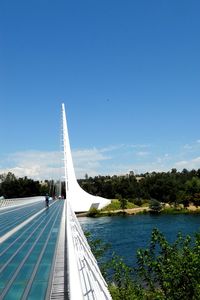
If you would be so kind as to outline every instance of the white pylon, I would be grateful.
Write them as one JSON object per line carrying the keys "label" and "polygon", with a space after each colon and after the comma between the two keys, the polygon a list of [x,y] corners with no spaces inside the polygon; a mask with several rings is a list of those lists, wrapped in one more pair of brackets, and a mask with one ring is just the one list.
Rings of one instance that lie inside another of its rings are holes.
{"label": "white pylon", "polygon": [[90,207],[95,207],[99,209],[103,208],[111,202],[111,200],[102,197],[96,196],[94,196],[84,191],[79,185],[76,178],[73,163],[69,139],[67,124],[66,116],[65,107],[64,103],[62,103],[62,114],[63,136],[64,159],[65,180],[66,186],[66,197],[70,203],[72,208],[75,212],[82,212],[89,211]]}

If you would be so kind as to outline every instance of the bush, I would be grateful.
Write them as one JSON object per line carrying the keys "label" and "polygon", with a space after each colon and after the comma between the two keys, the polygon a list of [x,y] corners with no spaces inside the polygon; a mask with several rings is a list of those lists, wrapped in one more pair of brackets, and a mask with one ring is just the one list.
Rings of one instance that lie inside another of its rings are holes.
{"label": "bush", "polygon": [[141,199],[139,198],[137,198],[133,200],[133,203],[138,206],[142,206],[142,204],[143,204]]}
{"label": "bush", "polygon": [[103,211],[108,211],[119,210],[120,208],[120,201],[116,199],[114,199],[110,201],[112,202],[101,210]]}
{"label": "bush", "polygon": [[[121,204],[121,202],[119,200],[115,199],[113,199],[110,204],[103,208],[101,211],[113,211],[122,209]],[[129,202],[127,202],[127,208],[133,208],[136,206],[133,203]]]}
{"label": "bush", "polygon": [[[137,252],[137,265],[135,268],[131,268],[125,264],[122,258],[114,254],[110,261],[103,265],[103,273],[108,283],[110,292],[112,296],[113,300],[179,300],[196,300],[200,299],[200,233],[196,234],[195,240],[192,240],[190,236],[183,237],[180,233],[174,243],[170,244],[165,238],[156,228],[152,232],[150,244],[147,249],[139,249]],[[91,248],[98,258],[103,256],[105,251],[109,248],[99,240],[91,242],[91,238],[89,240]]]}
{"label": "bush", "polygon": [[153,199],[153,200],[150,201],[150,203],[149,208],[150,208],[152,212],[160,212],[162,209],[162,204],[158,201]]}
{"label": "bush", "polygon": [[134,282],[132,277],[133,275],[133,269],[132,269],[125,264],[122,258],[114,254],[112,259],[108,265],[112,271],[112,275],[110,279],[110,280],[109,289],[113,300],[135,300],[144,299],[144,292],[136,282]]}
{"label": "bush", "polygon": [[100,214],[99,210],[96,208],[91,208],[87,214],[88,217],[98,217]]}
{"label": "bush", "polygon": [[145,282],[145,288],[147,292],[156,293],[160,290],[162,297],[159,299],[176,300],[200,299],[200,271],[199,267],[200,263],[200,234],[196,234],[195,241],[192,241],[190,237],[188,236],[184,238],[180,233],[177,238],[177,239],[173,244],[169,244],[163,235],[155,228],[152,233],[149,249],[141,250],[137,251],[138,265],[137,271],[141,281]]}

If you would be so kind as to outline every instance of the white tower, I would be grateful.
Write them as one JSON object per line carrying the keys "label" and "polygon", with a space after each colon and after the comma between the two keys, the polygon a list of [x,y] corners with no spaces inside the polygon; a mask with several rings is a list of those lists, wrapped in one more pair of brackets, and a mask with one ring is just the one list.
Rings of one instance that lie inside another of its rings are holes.
{"label": "white tower", "polygon": [[66,187],[66,197],[69,202],[70,202],[72,209],[76,212],[83,212],[88,211],[91,207],[95,207],[99,209],[103,208],[111,202],[110,200],[101,197],[95,196],[92,195],[84,191],[79,185],[76,179],[73,163],[70,146],[68,131],[66,118],[65,107],[63,103],[62,106],[62,114],[63,136],[64,158],[65,179]]}

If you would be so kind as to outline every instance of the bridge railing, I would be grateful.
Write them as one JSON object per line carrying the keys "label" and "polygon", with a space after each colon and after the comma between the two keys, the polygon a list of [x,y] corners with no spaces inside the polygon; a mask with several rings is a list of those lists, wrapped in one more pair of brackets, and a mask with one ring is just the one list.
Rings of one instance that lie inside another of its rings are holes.
{"label": "bridge railing", "polygon": [[11,206],[18,205],[29,204],[37,201],[44,200],[44,196],[36,196],[32,197],[16,198],[7,199],[3,198],[0,198],[0,208]]}
{"label": "bridge railing", "polygon": [[112,299],[110,293],[109,293],[107,284],[104,279],[101,273],[96,260],[92,253],[85,236],[76,216],[72,210],[68,201],[67,202],[67,220],[66,224],[67,228],[67,246],[68,268],[68,279],[70,300],[84,299],[93,300],[108,300]]}

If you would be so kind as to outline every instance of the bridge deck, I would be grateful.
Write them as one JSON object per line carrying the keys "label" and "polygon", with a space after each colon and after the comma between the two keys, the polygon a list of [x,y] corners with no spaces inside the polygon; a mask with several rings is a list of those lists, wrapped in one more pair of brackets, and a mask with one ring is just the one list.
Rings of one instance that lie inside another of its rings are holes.
{"label": "bridge deck", "polygon": [[0,212],[0,225],[1,223],[0,232],[0,237],[2,236],[30,217],[32,216],[44,207],[44,205],[43,200],[42,202],[27,204],[29,205],[25,205],[18,207],[9,208]]}
{"label": "bridge deck", "polygon": [[[64,201],[56,201],[55,203],[36,217],[26,225],[15,233],[1,244],[0,265],[0,298],[3,299],[46,299],[50,298],[52,274],[53,274],[54,262],[59,233]],[[12,218],[12,216],[20,215],[21,209],[14,211],[8,211],[0,214],[4,225],[2,228],[8,227],[5,225],[9,223],[10,229],[15,224],[22,222],[22,218]],[[27,217],[44,207],[43,202],[34,206],[27,208],[22,208],[24,213]],[[10,222],[8,215],[13,220]]]}

